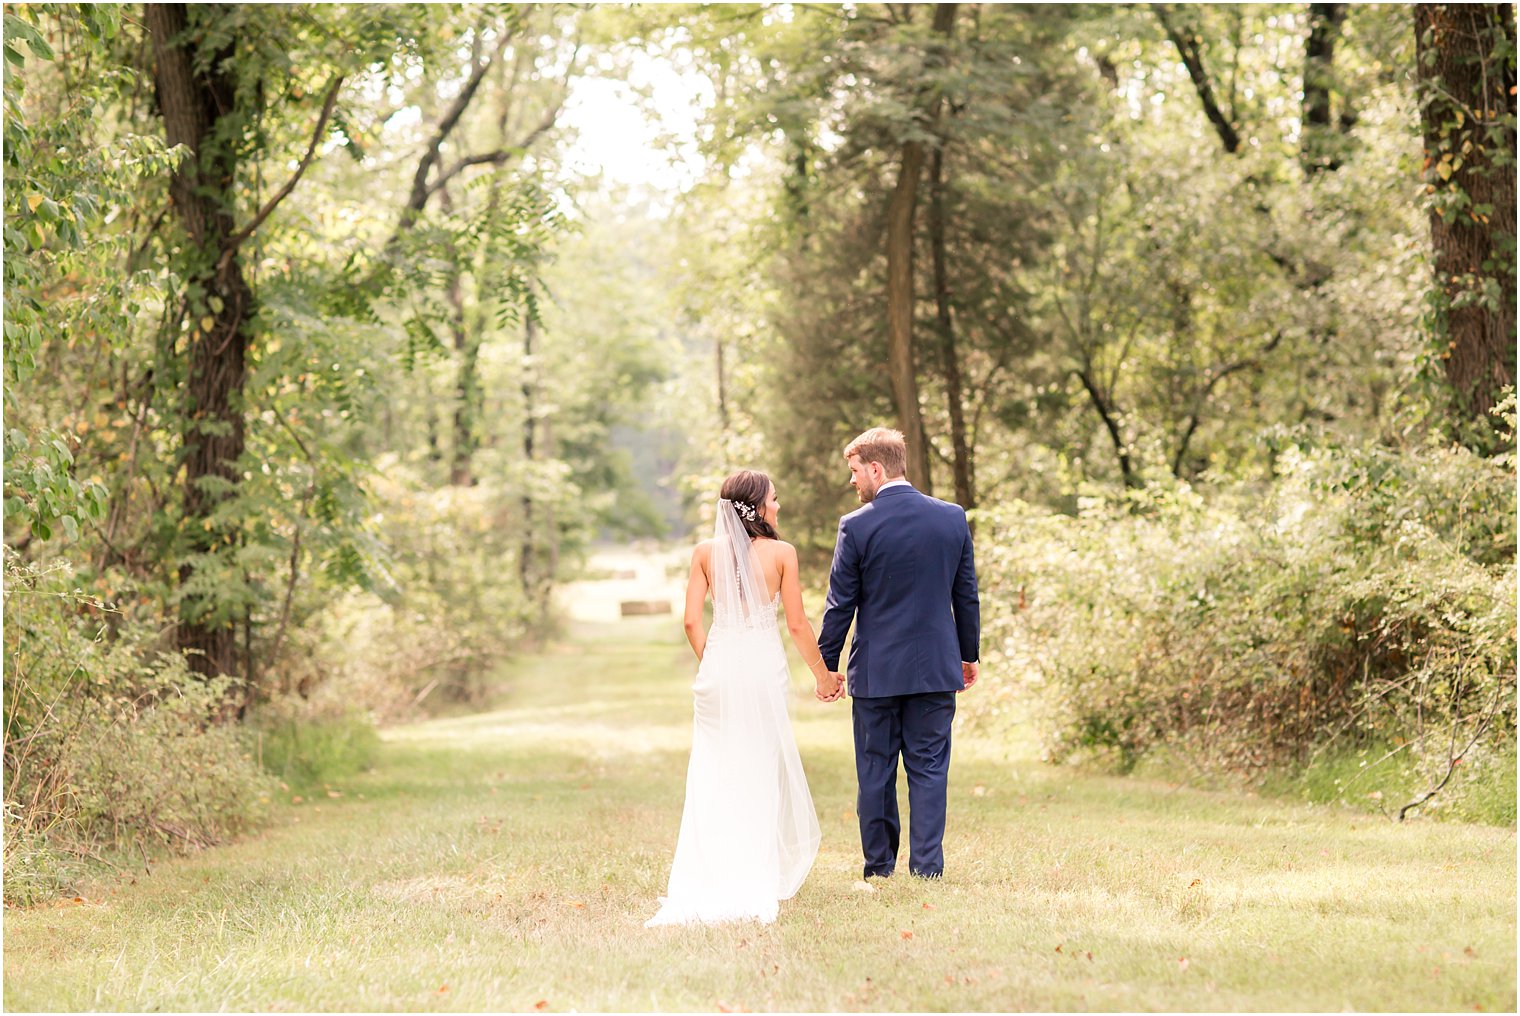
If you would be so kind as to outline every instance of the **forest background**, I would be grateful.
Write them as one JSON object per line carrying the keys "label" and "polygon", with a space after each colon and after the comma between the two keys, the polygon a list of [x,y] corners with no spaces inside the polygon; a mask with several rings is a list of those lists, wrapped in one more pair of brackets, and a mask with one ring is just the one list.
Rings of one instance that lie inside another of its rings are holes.
{"label": "forest background", "polygon": [[[912,481],[971,510],[979,553],[987,678],[964,720],[1014,737],[1013,717],[1033,716],[1050,762],[1163,770],[1213,785],[1269,789],[1417,820],[1515,821],[1515,23],[1512,5],[235,5],[6,4],[4,18],[5,900],[27,904],[55,894],[92,863],[217,844],[261,821],[275,780],[312,785],[365,764],[378,724],[479,703],[490,664],[553,635],[555,586],[578,574],[594,541],[684,537],[732,467],[769,470],[784,501],[783,527],[821,588],[838,514],[851,508],[838,449],[865,425],[891,423],[909,436]],[[608,88],[687,128],[611,159],[675,166],[642,182],[586,171],[585,148],[613,124],[576,123],[577,102]]]}

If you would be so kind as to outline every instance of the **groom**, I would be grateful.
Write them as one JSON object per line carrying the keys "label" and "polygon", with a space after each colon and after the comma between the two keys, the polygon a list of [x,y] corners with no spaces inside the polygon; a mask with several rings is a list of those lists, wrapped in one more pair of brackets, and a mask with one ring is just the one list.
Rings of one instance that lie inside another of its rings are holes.
{"label": "groom", "polygon": [[901,754],[910,793],[910,874],[927,878],[941,877],[951,728],[958,692],[971,687],[978,677],[979,605],[971,537],[963,508],[920,494],[905,479],[906,447],[901,432],[877,427],[858,436],[844,451],[862,507],[840,520],[819,644],[825,665],[834,672],[852,619],[856,622],[847,665],[859,789],[857,802],[866,876],[890,877],[897,863],[900,827],[896,788],[897,760]]}

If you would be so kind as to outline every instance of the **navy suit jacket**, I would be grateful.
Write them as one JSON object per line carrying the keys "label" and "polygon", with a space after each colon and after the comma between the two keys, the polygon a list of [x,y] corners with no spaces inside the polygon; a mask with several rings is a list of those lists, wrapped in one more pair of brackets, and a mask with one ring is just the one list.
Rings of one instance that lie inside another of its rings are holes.
{"label": "navy suit jacket", "polygon": [[874,500],[840,520],[819,644],[825,666],[836,672],[846,633],[855,620],[848,665],[848,687],[852,697],[864,698],[963,690],[962,663],[979,660],[979,603],[971,536],[963,508],[925,495],[908,485],[881,489]]}

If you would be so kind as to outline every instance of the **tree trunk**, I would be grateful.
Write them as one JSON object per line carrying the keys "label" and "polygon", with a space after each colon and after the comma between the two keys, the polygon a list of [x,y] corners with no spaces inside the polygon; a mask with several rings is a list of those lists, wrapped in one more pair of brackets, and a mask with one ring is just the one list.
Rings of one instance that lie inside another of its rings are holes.
{"label": "tree trunk", "polygon": [[888,214],[887,257],[888,365],[898,429],[904,434],[907,448],[907,478],[926,493],[933,491],[919,399],[912,331],[914,311],[913,273],[913,234],[918,182],[923,162],[923,147],[917,140],[904,143],[897,183],[890,198]]}
{"label": "tree trunk", "polygon": [[[476,482],[473,472],[473,458],[478,446],[477,422],[481,397],[478,375],[479,350],[482,332],[469,327],[463,292],[463,270],[460,251],[455,247],[446,252],[450,261],[446,277],[445,296],[450,308],[449,326],[457,363],[455,377],[455,398],[452,419],[452,440],[450,454],[450,484],[454,486],[472,486]],[[450,189],[446,186],[440,189],[440,207],[447,213],[453,213],[453,203]]]}
{"label": "tree trunk", "polygon": [[1339,168],[1341,162],[1339,150],[1343,142],[1339,134],[1332,129],[1332,100],[1334,48],[1346,15],[1346,3],[1310,4],[1310,32],[1305,45],[1305,65],[1303,79],[1303,118],[1300,157],[1306,175]]}
{"label": "tree trunk", "polygon": [[944,141],[930,155],[930,211],[929,230],[937,317],[952,443],[952,466],[956,502],[968,510],[975,508],[974,463],[967,440],[960,368],[950,298],[946,249],[946,214],[944,206],[943,151]]}
{"label": "tree trunk", "polygon": [[[193,248],[188,274],[207,296],[186,306],[191,327],[183,435],[185,475],[183,532],[189,537],[192,561],[181,566],[180,580],[186,586],[195,578],[199,567],[192,559],[233,547],[238,540],[237,529],[213,520],[217,507],[236,493],[241,479],[239,461],[246,447],[242,399],[246,373],[247,323],[254,312],[254,297],[244,277],[234,242],[238,123],[246,113],[238,108],[231,36],[216,53],[196,53],[202,32],[191,30],[187,6],[178,4],[147,4],[143,14],[155,56],[154,79],[169,146],[185,145],[190,152],[169,183],[173,206]],[[237,673],[235,616],[224,616],[214,595],[200,594],[183,598],[178,641],[193,671],[207,676]],[[198,16],[202,19],[225,18],[224,9],[208,4]]]}
{"label": "tree trunk", "polygon": [[[521,390],[523,405],[522,453],[528,472],[536,457],[536,404],[533,363],[536,352],[536,325],[532,315],[525,315],[522,348],[522,375]],[[522,522],[519,557],[519,576],[522,592],[529,602],[535,602],[537,586],[536,536],[531,480],[523,484],[521,500]]]}
{"label": "tree trunk", "polygon": [[[917,369],[913,337],[914,301],[913,269],[914,251],[914,227],[919,179],[925,161],[922,142],[910,140],[903,142],[898,178],[888,205],[887,242],[888,277],[887,281],[888,365],[899,430],[903,433],[907,446],[907,477],[926,493],[933,492],[927,444],[918,394]],[[944,47],[953,26],[957,3],[936,4],[932,28],[940,38],[925,60],[926,69],[944,64]]]}
{"label": "tree trunk", "polygon": [[1451,385],[1454,430],[1477,452],[1497,451],[1503,441],[1489,414],[1502,388],[1514,384],[1516,364],[1515,198],[1516,102],[1515,26],[1513,4],[1416,4],[1414,14],[1428,188],[1432,195],[1430,222],[1436,289],[1436,335],[1447,381]]}
{"label": "tree trunk", "polygon": [[729,426],[729,416],[727,400],[727,385],[724,340],[720,334],[715,341],[716,389],[717,408],[720,433],[726,436]]}

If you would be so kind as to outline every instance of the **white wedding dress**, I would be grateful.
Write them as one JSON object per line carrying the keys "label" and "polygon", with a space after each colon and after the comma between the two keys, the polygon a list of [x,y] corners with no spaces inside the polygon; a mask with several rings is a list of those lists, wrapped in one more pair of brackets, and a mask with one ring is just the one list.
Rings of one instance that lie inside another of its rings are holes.
{"label": "white wedding dress", "polygon": [[779,901],[795,895],[817,855],[821,833],[792,732],[788,711],[789,671],[777,624],[778,597],[766,599],[763,575],[731,501],[719,500],[711,565],[714,618],[694,685],[695,716],[685,804],[667,892],[647,926],[755,920],[768,924],[776,919]]}

